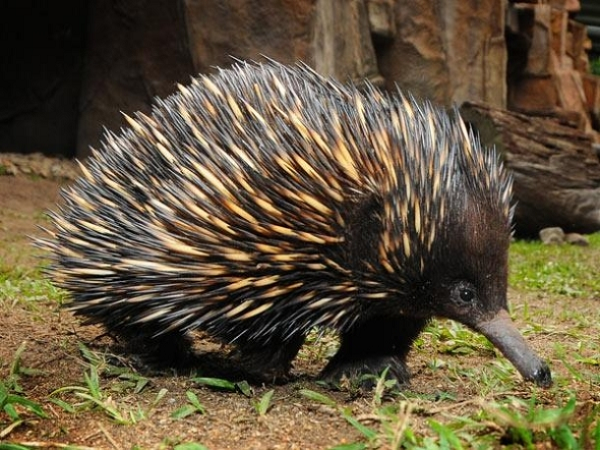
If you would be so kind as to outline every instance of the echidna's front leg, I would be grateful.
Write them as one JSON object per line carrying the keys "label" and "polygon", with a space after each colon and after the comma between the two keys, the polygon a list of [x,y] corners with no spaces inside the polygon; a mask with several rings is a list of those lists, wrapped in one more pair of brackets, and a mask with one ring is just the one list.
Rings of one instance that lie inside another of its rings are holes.
{"label": "echidna's front leg", "polygon": [[427,321],[422,319],[404,318],[385,318],[379,317],[359,324],[341,335],[341,347],[323,371],[321,375],[323,379],[332,382],[338,382],[345,377],[368,388],[373,386],[376,377],[388,368],[388,378],[397,380],[399,384],[408,384],[410,373],[406,365],[406,358],[414,340],[423,329]]}

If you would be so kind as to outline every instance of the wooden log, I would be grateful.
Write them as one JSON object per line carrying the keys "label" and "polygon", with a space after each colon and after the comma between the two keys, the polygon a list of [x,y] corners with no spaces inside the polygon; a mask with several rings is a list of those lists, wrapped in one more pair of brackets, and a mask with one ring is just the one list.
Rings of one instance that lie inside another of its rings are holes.
{"label": "wooden log", "polygon": [[546,227],[561,227],[567,232],[591,233],[600,230],[600,160],[592,145],[592,138],[572,126],[567,117],[531,116],[474,103],[465,103],[461,108],[461,115],[479,134],[483,143],[489,146],[494,145],[499,151],[508,169],[512,171],[514,179],[515,219],[515,234],[524,237],[537,237],[539,230]]}

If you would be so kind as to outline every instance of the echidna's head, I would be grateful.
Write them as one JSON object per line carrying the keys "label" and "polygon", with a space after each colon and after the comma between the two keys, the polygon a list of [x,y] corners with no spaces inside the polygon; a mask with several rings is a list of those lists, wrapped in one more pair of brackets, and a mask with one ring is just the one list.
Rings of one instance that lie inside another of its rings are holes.
{"label": "echidna's head", "polygon": [[523,339],[510,318],[507,303],[508,254],[511,233],[507,217],[499,205],[474,196],[444,222],[444,228],[423,274],[424,289],[423,296],[434,315],[456,320],[484,334],[515,366],[525,379],[533,381],[542,386],[549,386],[551,382],[550,371],[545,362],[539,358]]}
{"label": "echidna's head", "polygon": [[[438,316],[456,320],[480,332],[490,339],[518,369],[525,378],[544,386],[551,384],[550,372],[546,364],[532,351],[516,329],[509,316],[507,302],[508,255],[511,234],[511,180],[493,150],[484,149],[460,119],[453,120],[444,114],[426,106],[423,110],[411,110],[407,116],[412,120],[400,127],[419,139],[400,139],[404,146],[398,157],[403,159],[393,165],[401,169],[391,176],[395,181],[388,197],[384,199],[378,257],[381,270],[388,280],[399,279],[411,300],[412,315],[424,317]],[[415,108],[409,104],[404,108]]]}

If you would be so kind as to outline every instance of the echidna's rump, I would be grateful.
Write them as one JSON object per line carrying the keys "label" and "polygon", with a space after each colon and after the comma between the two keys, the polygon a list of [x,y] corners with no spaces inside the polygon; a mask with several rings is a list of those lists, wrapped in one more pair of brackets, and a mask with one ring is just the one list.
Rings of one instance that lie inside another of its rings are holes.
{"label": "echidna's rump", "polygon": [[110,331],[143,336],[166,352],[174,342],[185,348],[184,334],[198,328],[236,345],[250,371],[272,377],[285,376],[308,330],[316,325],[335,328],[341,333],[342,347],[324,371],[329,377],[354,376],[391,367],[390,373],[401,381],[409,379],[404,360],[414,339],[432,316],[450,317],[484,333],[500,348],[525,377],[545,386],[551,382],[548,368],[528,347],[506,314],[507,255],[510,236],[511,182],[493,150],[483,148],[458,117],[402,95],[385,95],[368,84],[359,90],[321,77],[305,66],[286,67],[275,63],[259,65],[240,63],[231,69],[197,79],[164,101],[158,101],[150,115],[139,114],[127,119],[130,127],[117,135],[108,133],[102,146],[83,166],[84,176],[64,193],[64,206],[52,216],[55,227],[50,238],[41,243],[54,254],[49,272],[57,284],[71,292],[73,311],[105,324]]}

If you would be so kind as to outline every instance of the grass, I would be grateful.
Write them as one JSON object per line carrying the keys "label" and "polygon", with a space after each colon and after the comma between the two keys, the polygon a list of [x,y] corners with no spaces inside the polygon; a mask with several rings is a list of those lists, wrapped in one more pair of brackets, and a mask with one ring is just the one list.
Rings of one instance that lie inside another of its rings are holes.
{"label": "grass", "polygon": [[176,410],[172,412],[171,417],[177,420],[183,419],[193,414],[206,414],[206,409],[200,402],[195,392],[189,390],[185,392],[188,402],[184,405]]}
{"label": "grass", "polygon": [[333,409],[362,435],[362,440],[331,447],[331,450],[362,450],[378,448],[424,450],[469,449],[475,448],[486,449],[501,445],[510,448],[536,449],[541,448],[577,449],[600,449],[600,405],[591,405],[578,403],[575,396],[571,396],[559,406],[548,407],[534,397],[527,399],[509,396],[499,401],[486,401],[483,397],[476,400],[479,408],[467,414],[458,416],[443,412],[439,420],[425,417],[426,426],[416,429],[411,426],[420,415],[414,403],[395,393],[392,401],[384,400],[385,391],[392,387],[382,376],[374,393],[369,412],[356,417],[348,407],[321,393],[303,389],[300,394],[311,400]]}
{"label": "grass", "polygon": [[[107,421],[125,427],[133,427],[160,414],[160,420],[189,423],[206,421],[214,413],[205,400],[207,395],[234,396],[263,424],[277,415],[282,404],[316,405],[327,410],[338,424],[352,429],[354,438],[329,448],[337,450],[364,450],[376,448],[427,450],[506,448],[521,449],[551,448],[568,449],[600,449],[600,341],[598,337],[600,305],[591,302],[600,301],[600,279],[597,266],[600,255],[600,234],[590,236],[590,247],[546,246],[536,242],[517,241],[511,245],[510,295],[521,295],[543,300],[534,308],[525,300],[516,311],[523,334],[553,338],[544,349],[555,370],[555,386],[547,391],[521,383],[513,367],[503,358],[491,358],[498,353],[485,338],[452,321],[441,320],[431,323],[414,344],[416,355],[434,348],[433,357],[426,359],[427,370],[443,381],[446,388],[419,392],[399,389],[381,374],[372,393],[358,396],[357,392],[322,390],[314,383],[299,382],[292,390],[281,387],[266,389],[224,379],[191,377],[176,396],[177,404],[166,403],[167,390],[152,386],[152,380],[114,362],[109,356],[81,346],[81,381],[58,387],[46,397],[34,396],[22,386],[21,380],[39,376],[21,363],[29,348],[23,345],[16,351],[0,384],[0,449],[27,448],[5,440],[19,427],[26,426],[34,429],[49,418],[48,411],[57,407],[66,415],[99,414]],[[0,306],[32,311],[41,301],[61,305],[65,295],[43,279],[39,271],[0,268]],[[329,355],[330,342],[320,344],[321,334],[309,337],[312,344],[303,354],[306,361],[324,361]],[[160,446],[165,449],[194,450],[206,449],[202,444],[175,439]],[[486,358],[486,364],[464,365],[465,358]],[[466,385],[461,398],[454,394]],[[592,307],[577,307],[583,301]]]}
{"label": "grass", "polygon": [[599,254],[590,250],[600,248],[600,233],[589,236],[590,247],[546,245],[539,242],[517,241],[511,247],[511,270],[508,284],[515,288],[539,293],[563,295],[575,298],[582,297],[600,298],[600,282],[595,261]]}
{"label": "grass", "polygon": [[275,391],[272,389],[267,391],[257,400],[252,402],[255,409],[259,416],[265,416],[272,406],[272,399]]}
{"label": "grass", "polygon": [[42,302],[46,303],[49,302],[61,305],[64,301],[66,297],[65,292],[57,288],[48,280],[42,277],[41,271],[37,270],[29,270],[18,268],[12,268],[0,266],[0,307],[3,306],[10,308],[15,307],[18,302],[28,310],[35,309],[37,303]]}
{"label": "grass", "polygon": [[[35,418],[49,418],[40,402],[29,399],[19,383],[20,378],[24,375],[30,375],[36,372],[22,367],[21,357],[26,348],[26,344],[22,344],[15,353],[8,375],[4,380],[0,380],[0,410],[5,414],[6,420],[0,420],[0,439],[6,435],[10,434],[12,430],[22,425],[31,415]],[[2,444],[0,440],[0,450]]]}
{"label": "grass", "polygon": [[600,76],[600,57],[596,58],[594,58],[590,60],[590,73],[595,75]]}
{"label": "grass", "polygon": [[149,379],[138,374],[124,367],[112,365],[108,362],[105,354],[93,351],[80,343],[80,351],[87,363],[81,384],[63,386],[50,393],[48,401],[60,407],[68,413],[76,413],[89,410],[99,411],[115,423],[123,425],[132,425],[149,418],[152,412],[167,393],[166,389],[159,390],[154,399],[146,406],[136,403],[132,406],[126,401],[121,402],[117,399],[142,393],[149,384]]}

